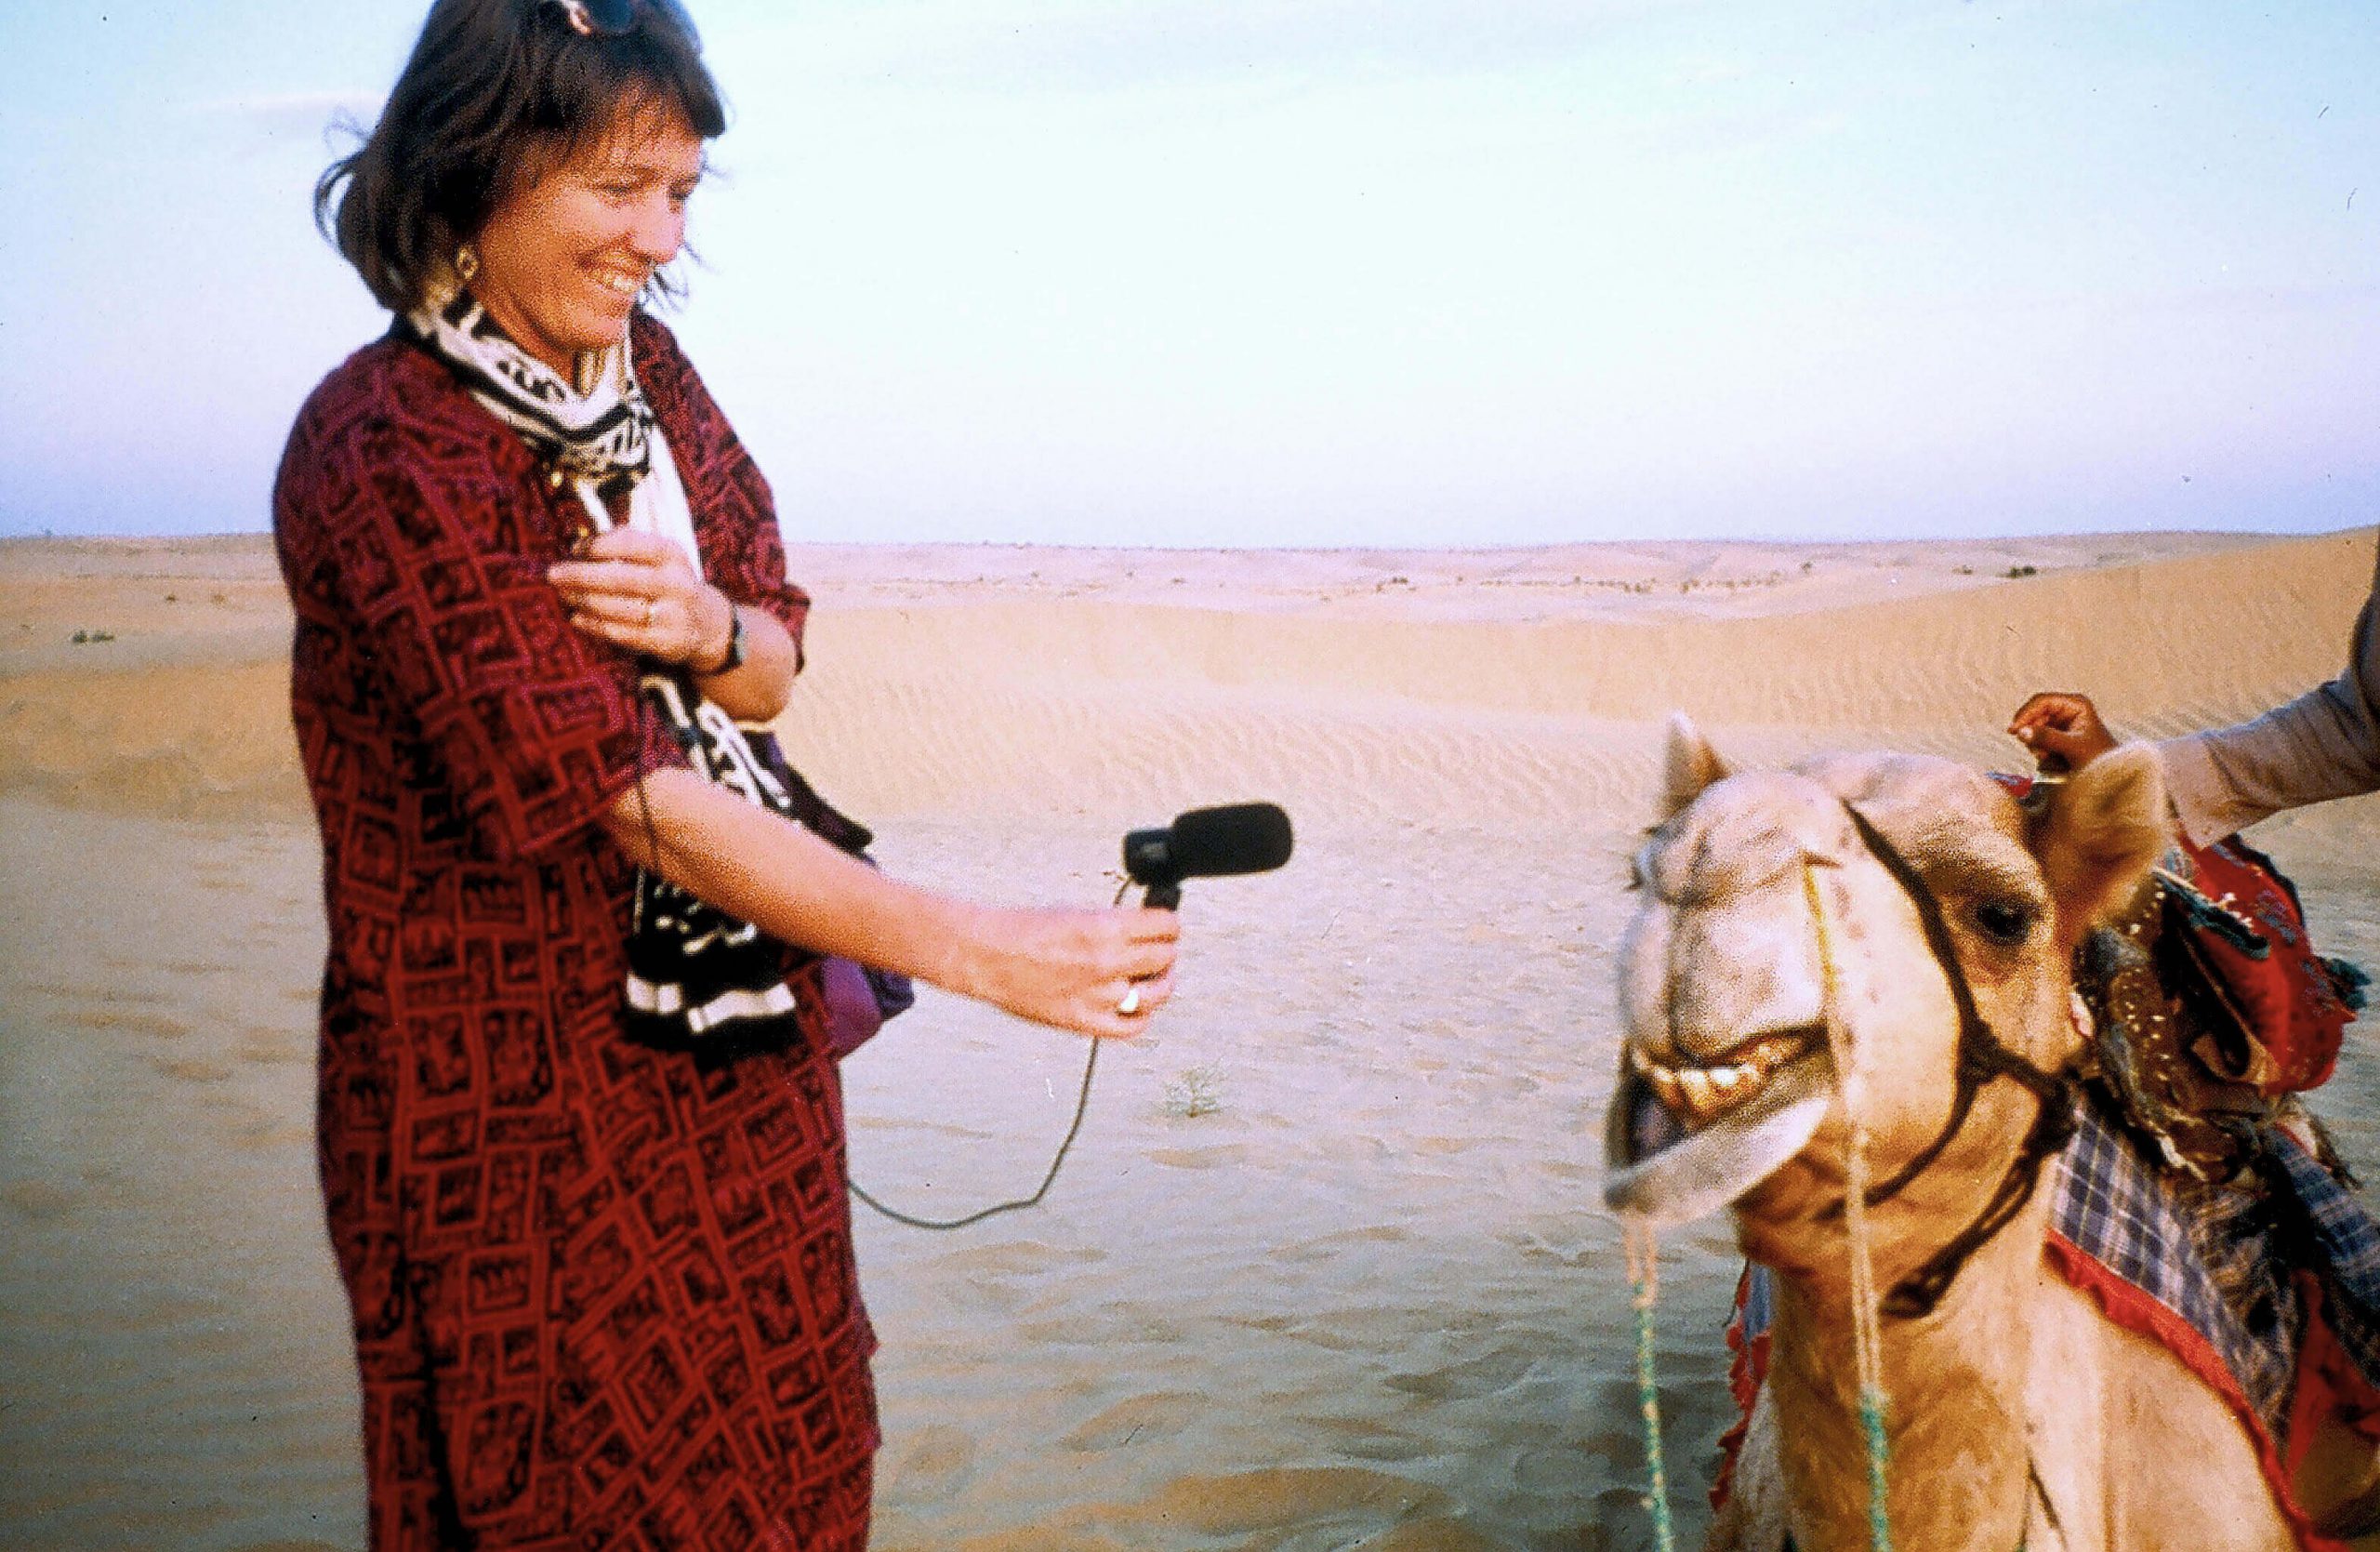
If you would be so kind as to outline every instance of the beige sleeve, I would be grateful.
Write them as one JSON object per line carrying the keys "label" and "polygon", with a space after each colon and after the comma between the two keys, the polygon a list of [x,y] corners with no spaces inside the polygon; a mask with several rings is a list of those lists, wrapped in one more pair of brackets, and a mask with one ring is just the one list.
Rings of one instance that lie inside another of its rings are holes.
{"label": "beige sleeve", "polygon": [[2202,844],[2219,840],[2282,810],[2380,789],[2380,556],[2375,557],[2374,589],[2356,620],[2345,670],[2337,678],[2281,707],[2237,725],[2163,741],[2156,746],[2176,812],[2190,839]]}

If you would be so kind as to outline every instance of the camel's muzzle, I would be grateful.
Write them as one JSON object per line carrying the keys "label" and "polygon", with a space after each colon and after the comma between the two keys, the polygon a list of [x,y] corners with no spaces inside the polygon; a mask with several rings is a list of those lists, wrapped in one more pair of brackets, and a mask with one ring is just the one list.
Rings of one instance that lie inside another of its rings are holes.
{"label": "camel's muzzle", "polygon": [[1794,1157],[1815,1133],[1832,1099],[1833,1071],[1822,1027],[1815,1026],[1759,1035],[1712,1060],[1688,1064],[1658,1059],[1631,1041],[1607,1119],[1606,1200],[1611,1208],[1661,1224],[1688,1221],[1720,1210]]}

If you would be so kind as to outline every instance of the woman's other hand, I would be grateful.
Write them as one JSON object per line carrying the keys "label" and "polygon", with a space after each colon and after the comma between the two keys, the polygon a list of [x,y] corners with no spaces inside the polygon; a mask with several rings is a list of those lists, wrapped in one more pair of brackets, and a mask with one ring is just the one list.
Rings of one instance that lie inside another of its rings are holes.
{"label": "woman's other hand", "polygon": [[1172,911],[1138,908],[1091,909],[985,908],[967,946],[953,946],[962,962],[944,984],[1029,1020],[1096,1037],[1128,1037],[1138,1033],[1171,994],[1181,923]]}
{"label": "woman's other hand", "polygon": [[2062,774],[2079,771],[2096,758],[2115,748],[2118,741],[2105,725],[2089,697],[2079,693],[2048,692],[2033,694],[2016,711],[2007,731],[2030,749],[2044,773]]}
{"label": "woman's other hand", "polygon": [[706,672],[724,660],[734,624],[734,607],[722,592],[707,583],[674,540],[640,530],[618,526],[593,538],[576,559],[551,565],[547,576],[571,611],[571,622],[582,631],[645,657]]}

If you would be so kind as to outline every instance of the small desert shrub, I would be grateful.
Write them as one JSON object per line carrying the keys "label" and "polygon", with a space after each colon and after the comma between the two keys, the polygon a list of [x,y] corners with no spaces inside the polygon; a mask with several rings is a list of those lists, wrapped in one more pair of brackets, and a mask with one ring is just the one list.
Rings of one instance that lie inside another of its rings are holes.
{"label": "small desert shrub", "polygon": [[1185,1119],[1218,1112],[1223,1108],[1222,1087],[1224,1072],[1219,1064],[1209,1064],[1186,1069],[1166,1083],[1164,1108],[1168,1114]]}

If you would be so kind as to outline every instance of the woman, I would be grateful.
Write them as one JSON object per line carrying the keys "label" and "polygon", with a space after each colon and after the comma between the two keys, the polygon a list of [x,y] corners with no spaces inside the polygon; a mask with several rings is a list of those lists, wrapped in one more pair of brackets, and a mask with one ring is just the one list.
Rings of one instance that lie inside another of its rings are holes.
{"label": "woman", "polygon": [[[671,0],[437,0],[377,127],[316,191],[339,246],[397,323],[325,378],[298,417],[275,489],[276,546],[296,609],[292,707],[322,829],[330,943],[323,992],[319,1156],[334,1246],[351,1299],[361,1374],[373,1545],[857,1548],[866,1543],[876,1423],[851,1239],[839,1085],[826,1049],[817,954],[856,959],[1093,1037],[1133,1034],[1170,993],[1175,926],[1166,911],[995,910],[904,887],[751,799],[769,780],[728,722],[774,717],[794,685],[806,599],[787,583],[768,487],[667,330],[637,305],[663,288],[721,110],[691,27]],[[719,1046],[696,1009],[630,962],[630,944],[712,909],[701,939],[774,953],[767,984],[714,1000],[758,1037]],[[640,699],[640,676],[690,715],[680,729]]]}
{"label": "woman", "polygon": [[[2380,789],[2380,557],[2376,557],[2373,590],[2356,620],[2345,670],[2333,681],[2243,723],[2155,744],[2176,815],[2191,841],[2209,845],[2281,811]],[[2032,695],[2017,710],[2008,731],[2037,752],[2075,770],[2116,745],[2089,697],[2061,691]]]}

